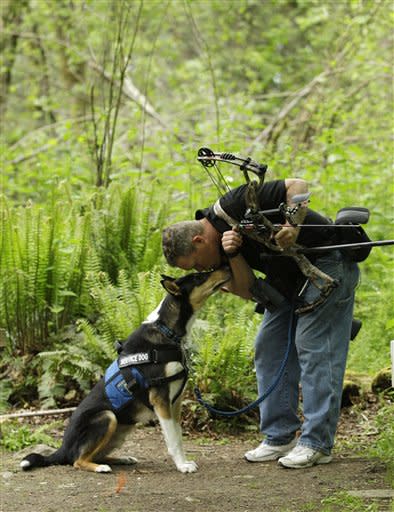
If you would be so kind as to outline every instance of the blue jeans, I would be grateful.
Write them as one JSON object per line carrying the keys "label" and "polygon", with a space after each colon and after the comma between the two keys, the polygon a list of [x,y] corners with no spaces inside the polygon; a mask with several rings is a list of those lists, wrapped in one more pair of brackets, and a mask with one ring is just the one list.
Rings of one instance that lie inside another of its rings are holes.
{"label": "blue jeans", "polygon": [[[318,259],[315,264],[319,268],[337,280],[339,284],[324,303],[311,312],[296,317],[295,338],[292,344],[286,369],[277,387],[260,405],[261,430],[266,436],[266,443],[273,445],[287,444],[293,439],[297,430],[301,427],[301,434],[298,444],[329,454],[332,448],[340,412],[343,380],[345,371],[352,322],[355,288],[358,282],[359,272],[357,264],[344,259],[340,252],[336,251]],[[262,324],[256,338],[255,351],[255,364],[259,396],[263,393],[273,381],[285,355],[288,339],[288,329],[293,307],[287,301],[274,312],[265,312]],[[304,293],[304,298],[309,304],[320,294],[315,287],[309,284]],[[302,426],[298,413],[300,383],[301,385],[304,418]]]}

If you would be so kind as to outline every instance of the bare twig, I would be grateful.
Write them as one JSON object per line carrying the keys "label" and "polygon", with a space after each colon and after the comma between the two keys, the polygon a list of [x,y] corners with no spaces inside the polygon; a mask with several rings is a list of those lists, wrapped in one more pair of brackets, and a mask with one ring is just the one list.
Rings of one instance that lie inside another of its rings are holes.
{"label": "bare twig", "polygon": [[69,408],[46,410],[29,411],[0,415],[0,423],[7,420],[17,418],[21,418],[39,416],[61,415],[70,413],[75,411],[76,407],[69,407]]}
{"label": "bare twig", "polygon": [[279,125],[300,102],[304,98],[309,95],[318,84],[322,82],[329,72],[326,70],[315,77],[294,96],[289,102],[285,104],[274,119],[254,140],[251,146],[248,148],[247,153],[251,152],[257,144],[267,142],[272,138],[275,128]]}
{"label": "bare twig", "polygon": [[[170,129],[169,125],[164,121],[144,95],[143,95],[133,83],[129,77],[125,77],[122,89],[122,94],[126,97],[134,102],[148,115],[158,121],[160,125],[167,129]],[[103,76],[109,82],[111,79],[110,73],[106,72],[96,61],[93,56],[89,57],[84,53],[79,51],[67,42],[50,36],[40,36],[41,40],[45,40],[63,46],[82,59],[82,58],[86,59],[87,65],[92,69]],[[5,30],[4,33],[12,35],[15,34],[22,39],[37,39],[37,35],[33,33],[9,31]],[[175,136],[182,143],[183,141],[180,136]]]}
{"label": "bare twig", "polygon": [[52,144],[46,144],[25,155],[18,156],[18,157],[10,161],[6,162],[6,164],[8,164],[15,165],[31,159],[40,154],[54,147]]}
{"label": "bare twig", "polygon": [[214,68],[213,62],[210,49],[197,24],[194,18],[191,6],[187,1],[184,1],[184,8],[186,13],[190,18],[195,40],[200,47],[205,52],[208,68],[211,76],[211,80],[213,95],[215,111],[216,123],[216,133],[218,145],[220,142],[221,131],[220,120],[219,95]]}
{"label": "bare twig", "polygon": [[64,119],[56,122],[41,126],[35,129],[29,130],[29,132],[15,142],[12,146],[8,148],[9,151],[13,151],[17,149],[21,145],[23,146],[25,142],[29,143],[31,138],[32,140],[35,135],[39,134],[40,132],[44,132],[51,129],[60,127],[63,125],[68,123],[77,124],[84,122],[90,119],[85,116],[80,116],[76,118]]}

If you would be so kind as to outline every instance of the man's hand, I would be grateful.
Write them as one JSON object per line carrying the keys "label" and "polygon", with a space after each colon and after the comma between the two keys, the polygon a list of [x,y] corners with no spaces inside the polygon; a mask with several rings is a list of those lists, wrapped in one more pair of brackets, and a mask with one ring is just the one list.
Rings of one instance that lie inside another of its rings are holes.
{"label": "man's hand", "polygon": [[[275,234],[274,238],[277,244],[281,249],[285,249],[293,245],[296,241],[300,231],[300,227],[294,227],[288,222]],[[287,204],[291,207],[296,206],[292,201],[293,197],[299,195],[303,195],[308,193],[308,185],[306,181],[301,179],[296,178],[294,179],[285,179]],[[308,202],[306,200],[305,204],[300,207],[297,213],[297,224],[301,225],[306,215]]]}
{"label": "man's hand", "polygon": [[287,223],[280,230],[274,237],[277,244],[280,248],[285,249],[291,246],[295,243],[299,233],[300,229],[299,227],[294,227]]}
{"label": "man's hand", "polygon": [[255,276],[252,269],[240,253],[243,241],[242,236],[238,231],[236,226],[230,231],[224,232],[222,236],[222,248],[227,256],[229,265],[231,269],[232,277],[230,281],[228,281],[222,289],[248,300],[253,298],[250,289],[255,280]]}
{"label": "man's hand", "polygon": [[225,253],[230,258],[237,255],[242,245],[242,237],[238,231],[234,227],[231,231],[227,231],[223,233],[222,238],[222,246]]}

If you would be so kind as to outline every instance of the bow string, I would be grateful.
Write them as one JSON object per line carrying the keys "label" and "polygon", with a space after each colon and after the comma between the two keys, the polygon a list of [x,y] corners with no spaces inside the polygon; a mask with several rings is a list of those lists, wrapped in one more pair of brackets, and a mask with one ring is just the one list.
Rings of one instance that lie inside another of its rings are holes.
{"label": "bow string", "polygon": [[[251,183],[249,172],[254,173],[259,179],[260,183],[262,183],[268,167],[267,165],[256,162],[249,157],[245,158],[229,153],[217,153],[206,147],[202,147],[198,151],[197,159],[203,166],[206,170],[210,178],[218,190],[221,195],[224,192],[228,192],[230,188],[218,166],[217,163],[220,162],[231,164],[237,166],[243,173],[247,183]],[[213,167],[216,172],[216,176],[210,171]]]}

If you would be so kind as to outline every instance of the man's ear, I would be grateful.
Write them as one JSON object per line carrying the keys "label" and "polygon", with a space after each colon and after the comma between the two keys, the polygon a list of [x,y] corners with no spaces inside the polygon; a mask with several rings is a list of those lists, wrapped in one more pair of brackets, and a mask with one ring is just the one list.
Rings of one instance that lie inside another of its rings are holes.
{"label": "man's ear", "polygon": [[194,235],[192,239],[192,243],[195,244],[203,243],[205,239],[204,238],[202,235]]}
{"label": "man's ear", "polygon": [[165,290],[169,293],[175,296],[177,296],[181,295],[181,291],[176,282],[175,278],[170,277],[162,274],[162,278],[161,283]]}

